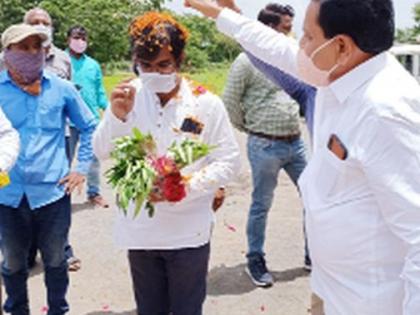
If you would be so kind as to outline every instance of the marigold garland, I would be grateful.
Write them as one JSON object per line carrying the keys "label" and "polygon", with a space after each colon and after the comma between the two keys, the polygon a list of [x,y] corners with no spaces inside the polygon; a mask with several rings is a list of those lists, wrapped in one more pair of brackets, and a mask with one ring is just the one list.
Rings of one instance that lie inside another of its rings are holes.
{"label": "marigold garland", "polygon": [[[187,41],[189,34],[186,28],[174,19],[170,14],[152,11],[137,17],[131,24],[129,28],[129,33],[131,37],[135,40],[136,45],[142,46],[153,41],[156,46],[162,47],[170,42],[169,36],[165,29],[165,24],[171,24],[181,32],[180,39]],[[145,30],[149,28],[151,31],[147,34],[145,34]],[[172,52],[173,48],[169,46],[169,50]],[[154,49],[148,48],[152,50]]]}

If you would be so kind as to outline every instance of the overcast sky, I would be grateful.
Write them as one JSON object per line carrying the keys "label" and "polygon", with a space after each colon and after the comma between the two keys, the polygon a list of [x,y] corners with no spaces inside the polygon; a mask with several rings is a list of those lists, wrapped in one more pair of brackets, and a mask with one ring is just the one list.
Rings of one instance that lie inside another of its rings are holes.
{"label": "overcast sky", "polygon": [[[244,14],[250,17],[255,18],[260,9],[266,4],[272,2],[277,2],[283,4],[290,4],[296,9],[295,28],[295,32],[300,34],[302,27],[305,9],[310,0],[237,0],[238,6],[243,10]],[[405,28],[413,26],[414,22],[412,10],[415,4],[420,2],[420,0],[394,0],[394,4],[396,13],[397,28]],[[186,10],[183,6],[184,0],[172,0],[171,2],[167,1],[167,7],[174,10],[179,13],[186,12],[194,12],[190,10]]]}

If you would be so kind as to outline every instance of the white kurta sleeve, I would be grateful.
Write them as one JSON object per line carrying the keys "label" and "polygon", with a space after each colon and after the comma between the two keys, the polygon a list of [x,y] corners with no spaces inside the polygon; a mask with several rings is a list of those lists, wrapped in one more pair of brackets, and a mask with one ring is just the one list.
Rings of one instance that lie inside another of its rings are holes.
{"label": "white kurta sleeve", "polygon": [[93,137],[93,149],[96,156],[100,159],[105,159],[109,158],[111,153],[115,146],[114,141],[117,138],[124,136],[130,135],[132,134],[132,130],[135,125],[135,115],[133,111],[128,115],[126,123],[120,120],[112,113],[111,106],[106,109],[103,119],[98,126],[95,131]]}
{"label": "white kurta sleeve", "polygon": [[216,96],[207,99],[213,103],[214,107],[210,115],[210,128],[204,141],[211,145],[215,145],[216,149],[207,157],[208,161],[207,166],[194,173],[189,183],[189,191],[187,197],[189,199],[193,199],[212,192],[231,181],[234,177],[234,175],[239,173],[240,167],[240,155],[239,146],[237,142],[227,113],[222,101]]}
{"label": "white kurta sleeve", "polygon": [[297,77],[298,73],[296,59],[299,48],[297,41],[280,33],[258,21],[250,19],[229,9],[224,9],[219,15],[216,21],[217,27],[221,32],[237,41],[245,50],[267,63],[276,67],[285,72]]}
{"label": "white kurta sleeve", "polygon": [[[418,315],[420,308],[420,126],[414,122],[420,118],[420,114],[412,110],[411,119],[396,115],[391,115],[374,119],[369,124],[372,130],[364,135],[365,142],[363,146],[362,161],[364,171],[376,198],[385,221],[393,233],[406,244],[408,250],[401,276],[405,283],[405,296],[402,315]],[[403,107],[407,104],[398,104]]]}
{"label": "white kurta sleeve", "polygon": [[1,109],[0,110],[0,168],[2,171],[6,171],[10,170],[13,166],[19,154],[20,146],[19,136],[16,130],[12,126]]}

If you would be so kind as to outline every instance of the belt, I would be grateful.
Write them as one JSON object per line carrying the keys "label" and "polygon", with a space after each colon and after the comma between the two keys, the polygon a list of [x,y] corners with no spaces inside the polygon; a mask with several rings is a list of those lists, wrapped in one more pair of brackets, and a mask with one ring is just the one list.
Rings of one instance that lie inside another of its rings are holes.
{"label": "belt", "polygon": [[274,141],[281,141],[292,142],[297,140],[300,139],[301,135],[300,133],[291,135],[278,136],[274,135],[267,135],[262,133],[256,132],[249,132],[251,135],[266,139]]}

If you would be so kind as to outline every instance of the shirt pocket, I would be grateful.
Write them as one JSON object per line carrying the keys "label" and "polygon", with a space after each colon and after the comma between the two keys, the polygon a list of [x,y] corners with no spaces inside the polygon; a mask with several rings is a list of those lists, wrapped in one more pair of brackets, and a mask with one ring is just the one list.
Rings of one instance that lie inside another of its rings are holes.
{"label": "shirt pocket", "polygon": [[57,130],[63,128],[64,120],[64,116],[63,105],[59,103],[56,103],[52,106],[50,102],[44,102],[40,104],[39,109],[37,113],[37,117],[35,125],[43,130]]}
{"label": "shirt pocket", "polygon": [[353,195],[355,186],[353,181],[349,180],[354,178],[355,172],[358,172],[356,161],[350,156],[345,160],[341,160],[332,152],[327,147],[317,152],[309,163],[308,170],[300,182],[302,193],[304,194],[305,206],[310,209],[327,209],[333,206],[344,202]]}

